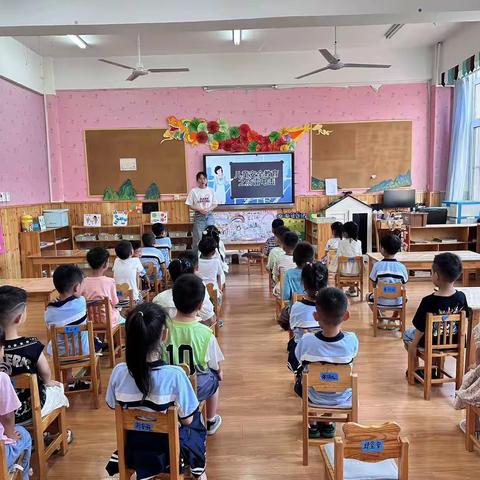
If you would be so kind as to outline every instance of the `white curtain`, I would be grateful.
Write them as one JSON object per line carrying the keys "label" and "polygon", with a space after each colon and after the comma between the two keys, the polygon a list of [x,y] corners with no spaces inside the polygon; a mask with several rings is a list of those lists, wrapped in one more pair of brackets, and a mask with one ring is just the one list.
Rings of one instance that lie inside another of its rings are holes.
{"label": "white curtain", "polygon": [[455,82],[455,89],[453,115],[450,151],[446,197],[446,201],[459,201],[471,199],[474,192],[470,191],[469,179],[472,173],[474,162],[474,135],[473,122],[475,113],[474,100],[474,94],[475,84],[478,80],[478,71]]}

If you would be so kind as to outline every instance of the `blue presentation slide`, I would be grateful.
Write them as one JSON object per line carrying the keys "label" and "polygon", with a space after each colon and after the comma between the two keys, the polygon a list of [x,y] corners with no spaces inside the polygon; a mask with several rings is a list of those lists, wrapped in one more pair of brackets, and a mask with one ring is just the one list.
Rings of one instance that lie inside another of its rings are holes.
{"label": "blue presentation slide", "polygon": [[208,180],[208,186],[215,190],[218,203],[222,205],[261,205],[294,203],[293,192],[293,156],[291,152],[285,153],[259,154],[247,154],[205,155],[205,168]]}

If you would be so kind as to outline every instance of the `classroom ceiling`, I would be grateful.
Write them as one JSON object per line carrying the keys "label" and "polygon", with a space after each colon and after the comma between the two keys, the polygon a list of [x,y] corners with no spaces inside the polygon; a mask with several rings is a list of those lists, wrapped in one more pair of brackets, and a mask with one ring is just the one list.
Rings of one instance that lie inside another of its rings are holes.
{"label": "classroom ceiling", "polygon": [[[147,55],[182,55],[186,54],[278,52],[307,51],[322,48],[332,49],[335,30],[330,26],[317,27],[277,28],[242,30],[242,42],[238,47],[232,44],[232,30],[192,31],[174,31],[139,27],[137,32],[132,31],[103,35],[81,35],[90,47],[81,50],[64,35],[36,36],[20,36],[14,37],[20,42],[42,56],[57,58],[119,57],[136,55],[136,36],[140,33],[142,54]],[[373,49],[382,48],[409,48],[430,46],[442,40],[455,31],[462,28],[462,23],[425,23],[407,24],[389,41],[383,36],[391,24],[344,26],[336,28],[339,55],[343,49],[357,48]]]}

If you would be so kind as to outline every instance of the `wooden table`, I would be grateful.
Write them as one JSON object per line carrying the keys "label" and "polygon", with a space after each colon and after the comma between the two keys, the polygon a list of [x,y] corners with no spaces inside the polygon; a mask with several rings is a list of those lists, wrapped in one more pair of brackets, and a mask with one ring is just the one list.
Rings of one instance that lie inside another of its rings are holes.
{"label": "wooden table", "polygon": [[[249,252],[262,252],[265,245],[265,241],[238,241],[234,242],[225,242],[225,250],[246,250]],[[260,267],[262,274],[265,270],[265,259],[263,254],[258,257],[254,258],[260,260]],[[248,258],[248,268],[250,273],[250,267],[251,265],[250,258]]]}
{"label": "wooden table", "polygon": [[[55,253],[54,251],[41,254],[32,255],[27,257],[27,262],[29,262],[32,272],[34,272],[37,277],[42,277],[42,270],[45,265],[47,268],[48,276],[51,276],[52,272],[52,267],[64,264],[82,264],[86,263],[86,255],[88,250],[78,250],[59,250]],[[114,249],[109,249],[110,255],[115,255]]]}
{"label": "wooden table", "polygon": [[[434,251],[426,251],[422,252],[399,252],[395,257],[399,262],[403,263],[408,270],[430,270],[434,257],[440,252]],[[462,278],[463,286],[469,286],[469,273],[474,272],[480,268],[480,254],[475,252],[464,250],[450,252],[459,256],[462,261],[464,273]],[[379,253],[367,253],[369,261],[369,273],[370,273],[375,262],[382,260],[383,256]]]}
{"label": "wooden table", "polygon": [[480,323],[480,287],[464,287],[456,289],[463,292],[464,292],[467,299],[468,306],[472,309],[473,314],[468,323],[466,349],[466,356],[465,369],[467,370],[470,366],[475,364],[476,359],[475,354],[476,350],[473,344],[472,333],[474,327]]}

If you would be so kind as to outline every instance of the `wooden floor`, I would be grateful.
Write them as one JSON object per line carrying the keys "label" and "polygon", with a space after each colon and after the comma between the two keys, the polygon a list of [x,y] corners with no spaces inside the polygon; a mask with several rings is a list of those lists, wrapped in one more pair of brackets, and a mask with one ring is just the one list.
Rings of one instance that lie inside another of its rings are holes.
{"label": "wooden floor", "polygon": [[[213,480],[246,480],[279,478],[301,480],[312,479],[323,480],[323,469],[317,449],[311,447],[309,467],[302,467],[300,400],[294,395],[292,377],[286,367],[286,334],[277,327],[273,318],[273,304],[267,288],[267,277],[256,272],[248,276],[244,267],[235,266],[229,277],[225,302],[225,326],[220,331],[219,340],[225,355],[225,379],[221,387],[221,410],[223,425],[216,435],[208,439],[208,479]],[[478,480],[480,476],[480,453],[466,453],[464,446],[464,438],[457,425],[463,414],[452,408],[454,386],[434,387],[431,402],[424,401],[421,387],[408,386],[405,377],[407,358],[398,333],[384,333],[373,339],[370,324],[370,311],[366,304],[353,301],[351,308],[351,317],[344,329],[356,332],[360,339],[360,352],[354,367],[359,376],[360,422],[368,424],[391,420],[397,421],[410,442],[410,479],[421,480]],[[48,478],[53,480],[68,479],[96,480],[110,478],[103,469],[115,446],[114,416],[104,404],[99,410],[92,409],[89,402],[77,397],[67,413],[68,423],[75,436],[67,457],[56,457],[51,461]],[[420,298],[431,291],[429,282],[413,282],[408,285],[409,306],[408,325]],[[108,381],[110,371],[104,362],[103,372],[104,388]],[[41,312],[29,312],[31,316]]]}

